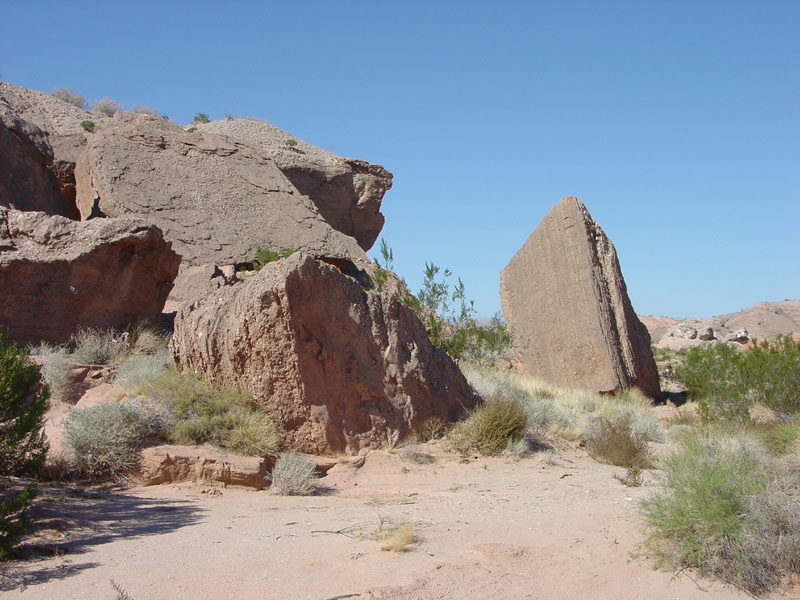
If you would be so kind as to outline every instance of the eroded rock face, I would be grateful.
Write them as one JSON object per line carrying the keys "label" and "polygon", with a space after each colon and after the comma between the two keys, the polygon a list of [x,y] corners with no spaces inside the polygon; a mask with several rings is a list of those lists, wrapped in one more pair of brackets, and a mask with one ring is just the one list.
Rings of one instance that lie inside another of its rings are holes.
{"label": "eroded rock face", "polygon": [[365,255],[354,239],[335,230],[322,218],[311,200],[301,194],[281,172],[271,158],[250,147],[223,137],[197,131],[189,133],[159,118],[118,113],[113,120],[95,131],[76,167],[78,209],[84,219],[94,216],[116,217],[134,215],[158,226],[188,266],[207,264],[233,264],[252,260],[257,246],[277,249],[302,248],[312,255],[347,260],[365,260]]}
{"label": "eroded rock face", "polygon": [[268,265],[244,283],[220,289],[192,303],[184,304],[177,314],[172,347],[176,361],[217,383],[247,389],[287,432],[292,448],[313,453],[357,452],[360,448],[378,446],[397,441],[432,417],[453,418],[461,411],[473,406],[477,398],[452,360],[442,351],[433,347],[421,322],[409,308],[384,295],[364,291],[355,280],[342,273],[335,267],[300,253]]}
{"label": "eroded rock face", "polygon": [[78,326],[98,328],[120,327],[139,320],[157,321],[178,270],[180,260],[158,228],[136,219],[100,219],[83,223],[38,212],[21,212],[0,207],[0,325],[8,327],[11,339],[21,343],[45,341],[56,343],[66,342]]}
{"label": "eroded rock face", "polygon": [[58,183],[63,203],[59,209],[51,209],[38,203],[36,208],[29,208],[32,204],[21,205],[19,197],[13,207],[24,210],[41,210],[50,214],[60,214],[77,220],[78,214],[75,205],[75,184],[74,169],[78,158],[85,148],[87,139],[92,135],[80,126],[81,121],[89,120],[101,127],[108,117],[83,110],[46,93],[27,89],[0,82],[0,119],[29,146],[34,145],[44,157],[44,164]]}
{"label": "eroded rock face", "polygon": [[515,336],[515,349],[523,371],[564,387],[581,387],[600,392],[613,392],[636,386],[650,397],[657,397],[660,391],[656,366],[651,352],[649,334],[632,309],[613,244],[577,198],[567,197],[554,206],[501,273],[500,295],[504,315]]}
{"label": "eroded rock face", "polygon": [[392,174],[381,166],[350,158],[343,158],[299,140],[284,131],[265,122],[253,119],[227,119],[199,125],[201,131],[224,135],[258,149],[273,159],[278,167],[299,191],[311,199],[327,222],[336,230],[353,237],[364,250],[371,248],[383,227],[384,218],[380,211],[383,195],[392,187]]}

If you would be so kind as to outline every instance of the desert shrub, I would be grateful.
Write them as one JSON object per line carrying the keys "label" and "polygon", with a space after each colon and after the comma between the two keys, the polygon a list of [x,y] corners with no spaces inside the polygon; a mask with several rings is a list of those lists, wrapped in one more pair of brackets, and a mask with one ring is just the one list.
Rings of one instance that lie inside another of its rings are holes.
{"label": "desert shrub", "polygon": [[132,400],[120,402],[107,402],[83,409],[73,409],[66,417],[62,426],[67,459],[72,468],[92,479],[106,479],[123,480],[127,472],[137,465],[137,451],[149,436],[163,436],[166,423],[162,413],[153,413],[140,403]]}
{"label": "desert shrub", "polygon": [[430,417],[425,421],[420,429],[415,432],[420,441],[424,443],[434,439],[438,439],[444,436],[450,426],[446,419],[439,417]]}
{"label": "desert shrub", "polygon": [[520,401],[514,398],[494,396],[481,404],[464,420],[456,424],[449,432],[447,438],[450,445],[454,450],[462,454],[473,452],[488,455],[496,453],[506,448],[509,440],[520,438],[525,435],[527,428],[527,415],[524,407]]}
{"label": "desert shrub", "polygon": [[787,419],[800,412],[800,345],[789,337],[783,337],[771,344],[763,342],[741,352],[726,344],[721,343],[706,347],[697,347],[688,352],[683,363],[676,369],[676,377],[687,389],[689,396],[697,401],[703,418],[710,421],[718,419],[745,422],[750,418],[750,408],[757,402],[774,411],[779,418]]}
{"label": "desert shrub", "polygon": [[194,117],[192,122],[195,123],[209,123],[210,121],[209,117],[206,113],[198,112]]}
{"label": "desert shrub", "polygon": [[315,464],[304,457],[294,452],[287,452],[279,454],[270,476],[272,481],[270,488],[273,493],[281,495],[311,495],[315,489],[314,482],[316,478],[315,473]]}
{"label": "desert shrub", "polygon": [[294,139],[290,138],[290,139],[285,140],[284,144],[289,148],[293,148],[297,146],[297,141]]}
{"label": "desert shrub", "polygon": [[84,120],[80,122],[81,129],[82,128],[89,133],[93,132],[95,127],[95,123],[93,121],[89,120]]}
{"label": "desert shrub", "polygon": [[171,441],[182,444],[196,444],[209,443],[239,453],[251,455],[261,455],[272,454],[280,448],[282,441],[281,433],[268,414],[253,407],[250,396],[240,390],[217,387],[189,375],[168,368],[160,376],[138,387],[141,393],[154,401],[165,405],[173,412],[174,420],[168,435]]}
{"label": "desert shrub", "polygon": [[681,438],[678,447],[662,460],[661,492],[642,503],[641,509],[648,528],[648,535],[645,545],[661,566],[696,569],[704,575],[712,575],[733,583],[754,594],[766,592],[778,581],[780,570],[800,573],[800,470],[796,460],[776,467],[757,440],[751,435],[704,431]]}
{"label": "desert shrub", "polygon": [[87,109],[87,104],[82,94],[73,91],[71,87],[70,88],[59,87],[51,89],[51,95],[63,101],[85,110]]}
{"label": "desert shrub", "polygon": [[30,349],[31,354],[40,357],[42,364],[41,372],[44,382],[48,385],[51,396],[54,400],[63,401],[69,398],[74,385],[73,376],[74,364],[67,349],[62,346],[54,346],[42,341],[40,345]]}
{"label": "desert shrub", "polygon": [[[404,280],[400,280],[393,291],[396,300],[411,307],[425,326],[432,344],[444,350],[454,359],[490,364],[509,350],[511,343],[511,335],[500,313],[496,314],[488,324],[479,324],[475,319],[474,301],[467,300],[464,282],[459,278],[457,284],[451,286],[450,279],[453,273],[448,269],[442,269],[433,263],[426,262],[422,287],[416,295],[412,294]],[[386,291],[389,274],[393,268],[393,253],[383,237],[380,242],[380,258],[375,259],[376,268],[372,276],[372,284],[379,292]]]}
{"label": "desert shrub", "polygon": [[131,113],[145,115],[153,117],[158,117],[161,115],[160,110],[144,106],[133,105],[130,110]]}
{"label": "desert shrub", "polygon": [[592,458],[599,461],[618,466],[629,468],[646,468],[651,466],[652,460],[647,442],[648,438],[646,434],[634,431],[631,421],[624,417],[613,419],[602,416],[596,416],[590,421],[585,433],[587,451]]}
{"label": "desert shrub", "polygon": [[565,429],[573,426],[573,421],[569,413],[563,408],[550,399],[546,398],[531,398],[526,405],[528,420],[529,425],[533,428],[541,431]]}
{"label": "desert shrub", "polygon": [[35,483],[28,483],[18,491],[6,481],[9,476],[35,476],[42,466],[49,446],[43,433],[44,416],[48,406],[48,388],[41,385],[41,376],[38,369],[28,358],[27,351],[18,349],[16,345],[7,341],[7,333],[0,328],[0,560],[6,559],[30,524],[27,509],[36,493]]}
{"label": "desert shrub", "polygon": [[92,106],[92,111],[96,113],[111,117],[122,110],[122,106],[110,98],[102,98],[94,103]]}
{"label": "desert shrub", "polygon": [[115,379],[115,384],[127,393],[135,395],[147,389],[166,372],[172,359],[166,351],[155,355],[137,355],[126,358],[119,366]]}
{"label": "desert shrub", "polygon": [[114,362],[131,351],[125,338],[111,329],[104,330],[96,329],[79,328],[76,333],[71,336],[71,343],[74,347],[72,357],[75,362],[86,364],[106,364]]}
{"label": "desert shrub", "polygon": [[41,466],[46,455],[48,446],[42,430],[45,413],[48,407],[49,389],[40,385],[41,376],[36,366],[30,361],[26,350],[17,348],[16,344],[8,342],[6,332],[0,328],[0,476],[36,474]]}
{"label": "desert shrub", "polygon": [[642,467],[629,467],[623,475],[621,475],[616,473],[612,476],[627,487],[639,487],[643,484]]}
{"label": "desert shrub", "polygon": [[798,442],[800,439],[800,420],[796,420],[791,422],[768,423],[756,425],[751,428],[754,433],[770,452],[777,455],[790,453],[798,447]]}
{"label": "desert shrub", "polygon": [[677,440],[686,435],[692,434],[696,432],[697,428],[695,426],[682,424],[677,424],[670,426],[666,433],[666,437],[670,440]]}
{"label": "desert shrub", "polygon": [[168,336],[158,330],[157,328],[143,324],[138,324],[131,327],[129,331],[129,343],[130,351],[136,355],[156,355],[167,351],[168,343]]}

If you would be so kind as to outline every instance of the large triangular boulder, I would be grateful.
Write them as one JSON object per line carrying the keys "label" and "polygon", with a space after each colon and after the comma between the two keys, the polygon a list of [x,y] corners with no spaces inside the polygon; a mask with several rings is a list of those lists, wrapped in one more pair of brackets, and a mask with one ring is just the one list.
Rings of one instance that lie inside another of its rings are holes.
{"label": "large triangular boulder", "polygon": [[289,444],[296,449],[316,454],[355,453],[361,448],[395,443],[433,417],[451,420],[479,400],[451,358],[430,343],[426,330],[412,310],[389,295],[365,291],[358,282],[335,267],[298,252],[288,258],[269,264],[243,283],[217,290],[181,307],[176,316],[172,348],[177,362],[214,382],[247,389],[287,432]]}
{"label": "large triangular boulder", "polygon": [[180,259],[157,227],[137,219],[98,219],[83,223],[39,212],[23,212],[0,207],[0,326],[8,328],[11,339],[22,344],[46,341],[57,344],[67,342],[78,327],[97,328],[119,328],[137,321],[157,322],[178,270]]}
{"label": "large triangular boulder", "polygon": [[590,389],[598,392],[611,393],[638,386],[646,395],[655,398],[660,394],[658,376],[646,327],[639,321],[631,305],[614,246],[580,200],[574,197],[566,197],[553,207],[500,274],[500,294],[504,315],[514,334],[515,353],[522,371],[564,387]]}

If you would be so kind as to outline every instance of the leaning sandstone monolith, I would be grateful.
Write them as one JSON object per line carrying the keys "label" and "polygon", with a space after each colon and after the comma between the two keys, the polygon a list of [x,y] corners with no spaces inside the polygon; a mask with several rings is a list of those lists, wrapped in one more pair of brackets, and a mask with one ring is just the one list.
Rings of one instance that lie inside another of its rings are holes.
{"label": "leaning sandstone monolith", "polygon": [[521,370],[561,386],[586,388],[599,392],[611,393],[636,386],[653,399],[659,395],[659,381],[646,327],[639,321],[631,305],[614,246],[578,198],[566,197],[553,207],[501,273],[500,297],[505,317],[515,336],[515,352]]}
{"label": "leaning sandstone monolith", "polygon": [[358,282],[335,267],[298,252],[288,258],[269,264],[243,283],[219,289],[181,307],[176,316],[172,349],[177,362],[218,384],[241,387],[251,393],[256,403],[264,407],[286,431],[291,448],[316,454],[353,453],[364,447],[376,447],[399,440],[434,416],[450,420],[474,405],[478,399],[453,361],[445,352],[432,346],[425,329],[412,310],[389,295],[365,291]]}
{"label": "leaning sandstone monolith", "polygon": [[157,321],[178,271],[180,260],[158,228],[137,219],[98,219],[87,222],[78,222],[59,216],[49,216],[41,212],[23,212],[0,207],[0,326],[8,328],[10,339],[22,344],[46,341],[57,344],[67,342],[78,327],[95,328],[121,327],[140,320]]}

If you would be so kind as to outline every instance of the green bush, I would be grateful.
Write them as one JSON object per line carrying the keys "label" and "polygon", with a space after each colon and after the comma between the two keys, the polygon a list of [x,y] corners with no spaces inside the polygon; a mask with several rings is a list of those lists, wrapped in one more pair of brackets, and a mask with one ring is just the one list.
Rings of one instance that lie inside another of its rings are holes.
{"label": "green bush", "polygon": [[209,117],[206,113],[198,112],[194,117],[192,122],[195,123],[209,123],[210,121]]}
{"label": "green bush", "polygon": [[781,571],[800,573],[800,465],[796,459],[776,466],[756,439],[748,434],[733,435],[706,431],[682,436],[676,449],[662,460],[661,492],[642,503],[641,508],[649,531],[645,546],[657,560],[658,565],[676,568],[693,568],[705,575],[711,575],[733,583],[754,594],[764,593],[777,583]]}
{"label": "green bush", "polygon": [[48,408],[49,389],[40,385],[41,376],[36,366],[29,360],[27,351],[18,349],[16,345],[8,342],[6,332],[0,328],[0,476],[36,474],[43,463],[49,447],[42,431],[44,415]]}
{"label": "green bush", "polygon": [[271,484],[270,489],[273,493],[281,495],[311,495],[315,489],[314,483],[316,478],[315,473],[315,463],[294,452],[288,452],[279,454],[271,474]]}
{"label": "green bush", "polygon": [[120,402],[107,402],[83,409],[73,409],[67,416],[62,424],[64,444],[67,452],[67,458],[72,468],[92,479],[106,479],[123,480],[128,472],[136,467],[138,451],[149,436],[164,436],[167,424],[162,413],[148,411],[146,407],[135,401],[128,400]]}
{"label": "green bush", "polygon": [[724,343],[692,349],[685,357],[683,364],[676,369],[676,378],[686,387],[690,398],[697,400],[702,417],[707,420],[721,419],[742,422],[749,420],[750,410],[754,404],[759,403],[774,411],[778,417],[785,420],[800,413],[800,342],[795,342],[789,337],[783,337],[771,344],[763,342],[746,351],[739,351]]}
{"label": "green bush", "polygon": [[80,126],[86,131],[90,133],[94,131],[95,125],[94,121],[88,120],[84,120],[80,122]]}
{"label": "green bush", "polygon": [[500,396],[494,396],[478,406],[465,420],[458,423],[449,431],[447,438],[450,445],[454,450],[464,455],[473,452],[488,455],[494,454],[501,451],[507,447],[510,440],[518,439],[524,436],[527,430],[527,415],[524,407],[518,399]]}
{"label": "green bush", "polygon": [[269,263],[288,257],[296,251],[293,249],[288,249],[277,251],[266,248],[258,248],[255,253],[255,259],[253,263],[253,269],[257,271],[259,270]]}
{"label": "green bush", "polygon": [[46,457],[48,445],[43,433],[44,416],[48,407],[48,388],[41,385],[41,377],[37,367],[29,360],[26,350],[19,350],[15,344],[7,342],[7,333],[0,328],[0,560],[6,558],[30,524],[26,510],[36,493],[35,484],[30,483],[17,493],[7,485],[7,477],[12,476],[37,475]]}

